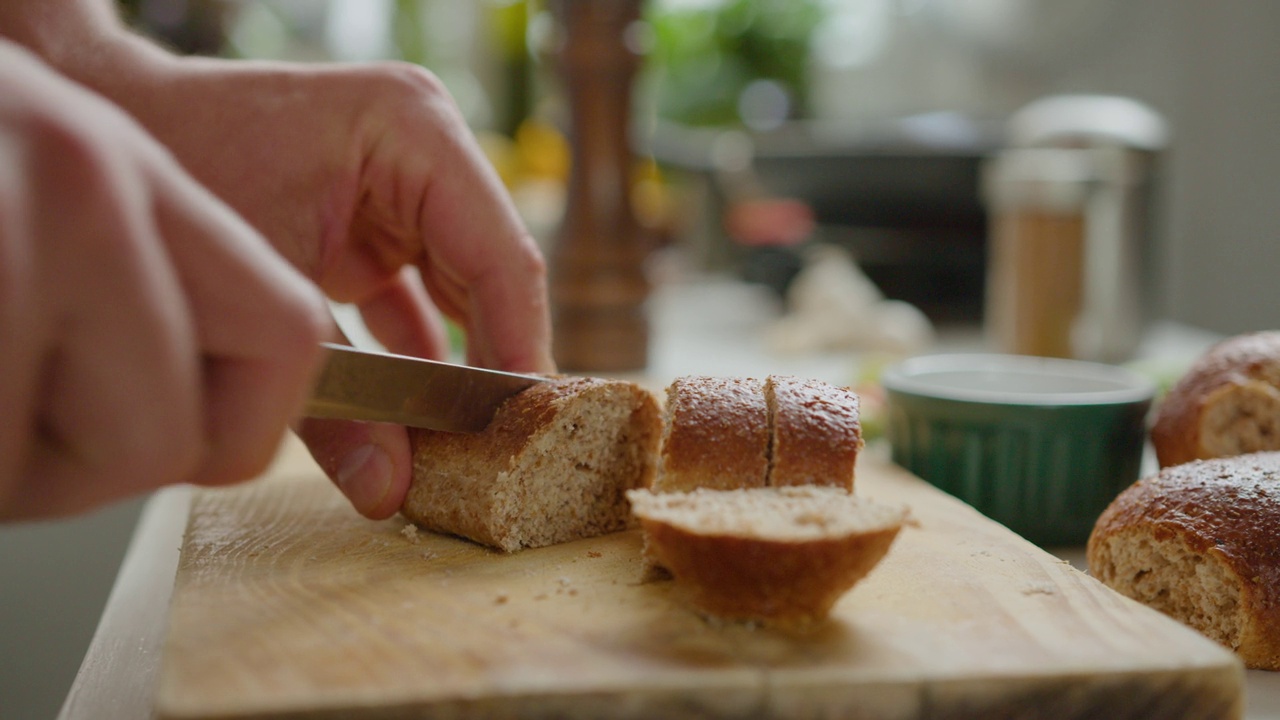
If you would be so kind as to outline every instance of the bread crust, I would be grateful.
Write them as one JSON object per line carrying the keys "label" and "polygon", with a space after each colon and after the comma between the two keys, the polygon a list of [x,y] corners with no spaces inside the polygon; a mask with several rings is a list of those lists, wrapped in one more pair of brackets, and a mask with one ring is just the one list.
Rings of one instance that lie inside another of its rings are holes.
{"label": "bread crust", "polygon": [[1280,331],[1264,331],[1229,338],[1217,344],[1196,360],[1160,403],[1151,432],[1151,439],[1161,468],[1196,460],[1266,450],[1280,450]]}
{"label": "bread crust", "polygon": [[[1250,668],[1280,670],[1280,453],[1269,452],[1192,462],[1168,468],[1137,482],[1118,496],[1099,518],[1086,547],[1090,571],[1107,585],[1131,595],[1136,580],[1154,584],[1151,589],[1162,588],[1164,596],[1188,591],[1184,584],[1202,583],[1214,568],[1227,580],[1221,586],[1193,588],[1206,596],[1223,595],[1217,607],[1236,609],[1217,614],[1188,613],[1179,619],[1233,649]],[[1162,571],[1153,565],[1137,569],[1130,561],[1124,574],[1116,571],[1122,553],[1146,553],[1155,544],[1187,552],[1198,569],[1200,562],[1213,566],[1159,578],[1137,576]],[[1234,627],[1231,632],[1214,631],[1217,626]]]}
{"label": "bread crust", "polygon": [[727,378],[688,376],[675,379],[668,387],[660,468],[654,488],[666,492],[686,491],[701,487],[726,489],[765,486],[769,467],[769,427],[763,380],[751,378]]}
{"label": "bread crust", "polygon": [[[700,489],[686,496],[694,503],[741,521],[741,527],[711,529],[699,523],[675,520],[646,498],[644,491],[630,494],[645,535],[645,554],[669,571],[692,605],[700,612],[718,619],[761,622],[775,626],[802,628],[824,621],[836,601],[874,568],[887,553],[905,518],[905,511],[872,504],[855,498],[840,488],[764,488],[724,491]],[[771,519],[786,514],[787,493],[813,495],[827,513],[857,514],[873,507],[874,518],[864,526],[788,538],[751,528],[751,517],[734,518],[735,507],[723,497],[736,493],[777,498],[770,509]]]}
{"label": "bread crust", "polygon": [[768,485],[775,487],[807,485],[830,485],[852,491],[854,487],[856,461],[863,444],[859,414],[859,398],[853,391],[820,381],[774,375],[767,378],[765,390],[772,432]]}
{"label": "bread crust", "polygon": [[[557,378],[528,388],[504,403],[483,433],[467,434],[411,429],[414,464],[412,483],[402,510],[404,516],[430,530],[458,535],[508,552],[623,530],[631,520],[624,492],[651,484],[660,433],[660,413],[654,396],[633,383],[595,378]],[[610,408],[626,417],[614,427],[576,428],[577,413],[589,408]],[[530,470],[536,463],[561,462],[559,469],[571,472],[575,464],[599,463],[574,482],[564,482],[564,472]],[[575,432],[614,432],[608,448],[599,448],[599,441],[571,447]],[[598,452],[618,453],[615,460],[593,458]]]}

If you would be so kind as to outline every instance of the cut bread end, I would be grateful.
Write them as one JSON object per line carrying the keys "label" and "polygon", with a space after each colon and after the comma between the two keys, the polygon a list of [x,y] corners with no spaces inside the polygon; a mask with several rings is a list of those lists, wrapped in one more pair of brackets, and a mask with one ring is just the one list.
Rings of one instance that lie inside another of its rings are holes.
{"label": "cut bread end", "polygon": [[1157,405],[1151,432],[1151,441],[1161,467],[1171,467],[1195,460],[1232,456],[1259,451],[1280,450],[1280,331],[1266,331],[1230,337],[1215,345],[1194,361],[1184,374]]}
{"label": "cut bread end", "polygon": [[1280,389],[1261,381],[1248,381],[1223,387],[1206,400],[1200,425],[1201,457],[1226,457],[1261,451],[1280,450]]}
{"label": "cut bread end", "polygon": [[1086,556],[1091,574],[1114,590],[1161,611],[1234,651],[1248,668],[1280,670],[1280,568],[1274,535],[1280,515],[1280,453],[1270,452],[1190,462],[1166,468],[1129,486],[1100,515],[1087,543]]}
{"label": "cut bread end", "polygon": [[601,535],[626,528],[632,522],[624,493],[631,488],[645,487],[652,481],[659,430],[658,406],[652,396],[630,383],[589,379],[567,379],[541,384],[521,393],[504,405],[485,432],[470,435],[425,431],[414,431],[414,478],[401,513],[427,529],[459,535],[508,552]]}
{"label": "cut bread end", "polygon": [[1225,646],[1234,649],[1240,648],[1244,620],[1241,610],[1241,587],[1238,579],[1217,560],[1192,548],[1178,536],[1157,538],[1149,528],[1136,527],[1110,536],[1089,548],[1089,566],[1091,574],[1116,591],[1171,616]]}

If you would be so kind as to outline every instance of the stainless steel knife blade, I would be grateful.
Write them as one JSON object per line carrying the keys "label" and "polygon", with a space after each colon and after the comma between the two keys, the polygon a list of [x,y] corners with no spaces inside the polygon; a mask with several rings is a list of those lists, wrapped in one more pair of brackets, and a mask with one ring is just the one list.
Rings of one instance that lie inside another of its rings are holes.
{"label": "stainless steel knife blade", "polygon": [[327,358],[305,409],[307,417],[387,422],[453,432],[479,432],[487,426],[502,403],[513,395],[545,380],[538,377],[477,368],[392,354],[363,351],[347,346],[325,343]]}

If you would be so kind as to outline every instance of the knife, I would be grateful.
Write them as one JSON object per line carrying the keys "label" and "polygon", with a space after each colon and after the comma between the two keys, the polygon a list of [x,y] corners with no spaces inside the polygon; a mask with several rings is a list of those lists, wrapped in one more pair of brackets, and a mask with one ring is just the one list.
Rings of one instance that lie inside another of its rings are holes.
{"label": "knife", "polygon": [[399,355],[364,351],[337,344],[323,343],[327,357],[304,411],[307,417],[385,422],[452,432],[480,432],[487,426],[502,403],[513,395],[545,380],[537,377],[471,367]]}

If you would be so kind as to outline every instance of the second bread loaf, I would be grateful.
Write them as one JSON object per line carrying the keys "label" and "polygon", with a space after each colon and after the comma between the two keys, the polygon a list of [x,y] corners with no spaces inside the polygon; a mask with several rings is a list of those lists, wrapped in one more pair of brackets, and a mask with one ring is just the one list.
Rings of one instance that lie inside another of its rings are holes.
{"label": "second bread loaf", "polygon": [[1151,440],[1161,466],[1166,467],[1191,461],[1268,450],[1280,450],[1280,332],[1268,331],[1236,336],[1217,344],[1196,360],[1159,405],[1151,434]]}

